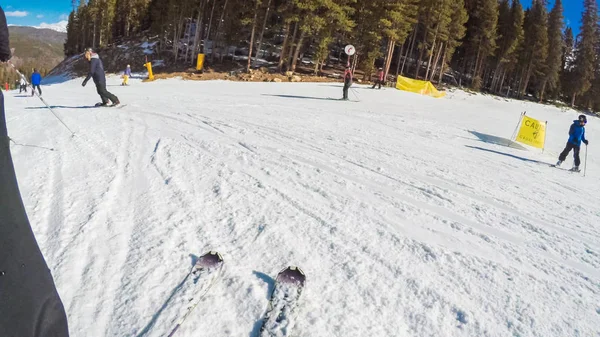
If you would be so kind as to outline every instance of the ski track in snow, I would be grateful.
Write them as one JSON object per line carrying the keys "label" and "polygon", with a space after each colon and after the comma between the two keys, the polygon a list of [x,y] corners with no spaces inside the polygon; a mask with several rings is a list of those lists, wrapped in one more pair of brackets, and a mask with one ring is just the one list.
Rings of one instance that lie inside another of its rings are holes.
{"label": "ski track in snow", "polygon": [[[569,126],[578,113],[541,105],[456,92],[438,100],[389,89],[379,91],[355,86],[360,102],[352,103],[309,98],[338,97],[342,89],[328,84],[196,82],[173,79],[111,88],[127,106],[120,109],[101,108],[79,109],[96,101],[95,91],[81,88],[77,80],[45,87],[45,98],[76,133],[73,138],[37,99],[5,94],[9,134],[17,143],[41,147],[11,145],[21,191],[38,242],[53,274],[68,315],[72,336],[119,336],[150,337],[167,335],[186,309],[193,289],[186,276],[198,255],[217,249],[226,260],[222,274],[178,332],[176,336],[258,336],[276,273],[288,264],[301,266],[308,280],[298,307],[293,336],[600,336],[600,163],[600,147],[593,146],[600,129],[597,118],[591,118],[586,130],[591,140],[587,177],[550,168],[564,144]],[[549,124],[547,152],[516,149],[484,142],[471,132],[509,138],[522,111]]]}

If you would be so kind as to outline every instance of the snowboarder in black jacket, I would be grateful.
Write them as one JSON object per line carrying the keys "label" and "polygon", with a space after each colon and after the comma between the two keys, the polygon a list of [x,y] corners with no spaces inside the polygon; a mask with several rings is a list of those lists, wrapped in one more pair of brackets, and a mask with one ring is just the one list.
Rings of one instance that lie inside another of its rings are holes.
{"label": "snowboarder in black jacket", "polygon": [[[3,96],[0,90],[0,332],[0,336],[36,337],[40,336],[53,337],[69,337],[67,319],[63,305],[56,290],[51,273],[39,248],[29,222],[23,202],[20,195],[11,155],[7,132]],[[0,7],[0,62],[9,61],[11,57],[8,29],[4,12]]]}
{"label": "snowboarder in black jacket", "polygon": [[119,100],[116,96],[106,90],[106,80],[102,62],[99,57],[98,54],[93,52],[91,48],[88,48],[84,55],[87,61],[90,62],[90,70],[86,78],[81,85],[85,87],[90,78],[92,78],[96,86],[97,92],[100,96],[102,101],[101,103],[97,103],[96,106],[104,106],[108,105],[109,101],[112,102],[112,107],[120,104]]}

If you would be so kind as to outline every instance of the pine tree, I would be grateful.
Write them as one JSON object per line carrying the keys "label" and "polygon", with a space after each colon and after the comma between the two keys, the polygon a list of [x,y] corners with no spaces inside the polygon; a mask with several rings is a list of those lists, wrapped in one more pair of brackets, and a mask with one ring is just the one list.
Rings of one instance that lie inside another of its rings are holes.
{"label": "pine tree", "polygon": [[472,69],[471,71],[473,79],[472,83],[472,87],[478,91],[481,87],[483,82],[482,77],[484,70],[486,61],[488,57],[494,54],[496,47],[496,28],[498,20],[498,4],[497,0],[476,0],[473,14],[470,18],[471,23],[469,28],[470,34],[468,48],[468,53],[471,58]]}
{"label": "pine tree", "polygon": [[522,42],[523,38],[523,25],[524,15],[522,7],[518,0],[514,0],[511,7],[508,0],[504,0],[500,3],[499,10],[498,35],[497,43],[499,48],[495,59],[496,65],[492,80],[491,89],[494,92],[499,92],[502,88],[507,73],[513,70],[516,62],[517,49]]}
{"label": "pine tree", "polygon": [[521,50],[520,63],[522,65],[520,77],[519,96],[525,95],[533,78],[543,77],[546,67],[546,61],[548,53],[548,38],[547,15],[546,9],[543,0],[534,0],[531,8],[526,13],[524,23],[524,30],[525,34]]}
{"label": "pine tree", "polygon": [[442,60],[439,78],[439,83],[442,83],[447,61],[452,59],[457,48],[461,45],[467,29],[465,25],[469,19],[467,11],[465,7],[464,0],[455,0],[451,2],[451,9],[452,13],[450,19],[451,19],[448,28],[448,36]]}
{"label": "pine tree", "polygon": [[584,0],[584,11],[582,15],[582,23],[580,31],[579,40],[576,46],[575,60],[574,65],[574,75],[577,80],[574,84],[571,105],[575,106],[576,97],[584,94],[590,89],[594,76],[596,57],[596,48],[598,41],[597,33],[598,29],[597,25],[598,21],[598,8],[595,0]]}
{"label": "pine tree", "polygon": [[76,43],[77,39],[76,32],[77,28],[74,23],[75,12],[71,12],[68,19],[67,30],[67,38],[64,44],[64,52],[66,56],[71,56],[77,54],[76,47]]}
{"label": "pine tree", "polygon": [[564,26],[563,11],[561,0],[556,0],[554,7],[550,13],[548,23],[548,53],[546,61],[546,67],[542,83],[542,87],[540,97],[541,102],[544,98],[544,94],[547,86],[552,90],[556,89],[559,83],[560,73],[562,63],[563,43],[562,31]]}

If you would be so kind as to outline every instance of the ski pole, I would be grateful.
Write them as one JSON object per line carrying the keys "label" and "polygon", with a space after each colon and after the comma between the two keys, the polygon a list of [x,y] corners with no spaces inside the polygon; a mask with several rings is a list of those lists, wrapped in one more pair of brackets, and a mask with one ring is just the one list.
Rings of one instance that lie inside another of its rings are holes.
{"label": "ski pole", "polygon": [[357,93],[356,94],[356,90],[352,88],[350,88],[355,96],[360,103],[360,99]]}
{"label": "ski pole", "polygon": [[586,175],[587,165],[587,156],[588,152],[587,149],[588,145],[586,145],[585,156],[584,171],[583,177],[587,176]]}
{"label": "ski pole", "polygon": [[[74,136],[74,132],[69,128],[55,112],[46,102],[39,94],[35,92],[35,87],[34,89],[32,85],[32,89],[34,93],[50,111],[63,125],[71,134],[73,136]],[[23,80],[29,85],[30,85],[25,76],[18,71],[12,62],[8,62],[21,78]]]}

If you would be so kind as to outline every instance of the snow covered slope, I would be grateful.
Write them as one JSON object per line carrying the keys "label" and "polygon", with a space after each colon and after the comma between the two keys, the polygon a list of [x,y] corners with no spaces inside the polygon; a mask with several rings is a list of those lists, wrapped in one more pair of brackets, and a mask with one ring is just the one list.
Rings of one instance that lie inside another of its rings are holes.
{"label": "snow covered slope", "polygon": [[[307,276],[293,336],[600,336],[600,120],[591,117],[586,130],[590,141],[587,177],[550,167],[566,142],[568,127],[578,114],[552,107],[456,92],[438,100],[390,89],[379,91],[357,86],[350,95],[360,103],[330,100],[341,96],[340,84],[189,82],[174,79],[121,87],[113,76],[108,89],[128,105],[120,109],[86,108],[99,100],[92,87],[81,88],[80,79],[43,88],[45,98],[76,133],[73,138],[38,100],[13,93],[6,94],[9,133],[15,143],[12,149],[21,190],[34,230],[67,309],[72,336],[166,336],[186,309],[193,290],[184,279],[196,257],[209,250],[219,250],[225,259],[223,274],[180,329],[176,336],[257,336],[276,272],[289,265],[301,265]],[[521,112],[548,122],[548,146],[545,153],[492,144],[493,136],[510,138]]]}

